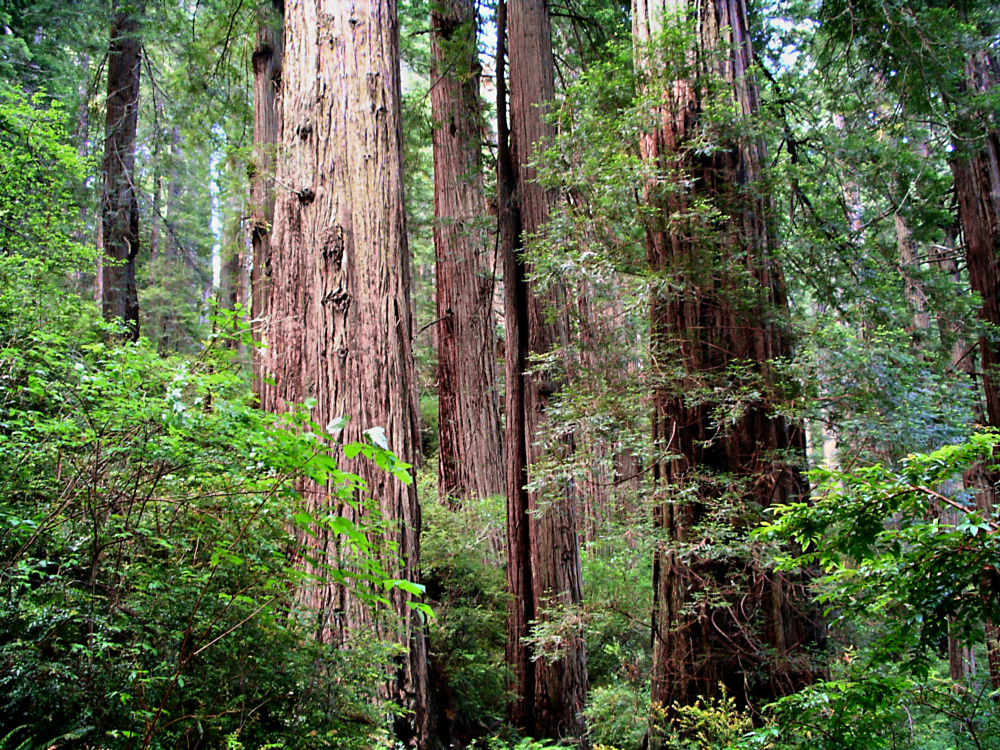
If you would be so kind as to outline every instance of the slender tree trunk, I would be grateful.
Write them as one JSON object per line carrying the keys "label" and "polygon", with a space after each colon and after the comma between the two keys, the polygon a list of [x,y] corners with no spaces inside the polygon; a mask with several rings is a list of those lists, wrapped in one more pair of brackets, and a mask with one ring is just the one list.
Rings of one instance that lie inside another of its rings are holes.
{"label": "slender tree trunk", "polygon": [[139,23],[144,11],[144,3],[116,0],[113,10],[114,16],[107,65],[108,86],[102,212],[104,253],[102,289],[102,307],[105,320],[121,319],[125,326],[125,337],[137,341],[139,334],[139,312],[134,260],[139,252],[139,212],[136,188],[134,182],[135,148],[140,88],[141,46]]}
{"label": "slender tree trunk", "polygon": [[223,233],[220,245],[220,283],[218,293],[218,304],[221,309],[234,312],[233,324],[227,333],[234,334],[224,340],[227,349],[238,350],[239,342],[235,335],[238,328],[239,318],[234,314],[244,301],[241,295],[241,271],[243,260],[243,248],[241,226],[239,215],[240,208],[230,201],[223,219]]}
{"label": "slender tree trunk", "polygon": [[96,231],[95,245],[97,252],[95,259],[95,272],[93,292],[94,303],[103,304],[104,275],[103,272],[104,261],[103,224],[103,220],[97,222]]}
{"label": "slender tree trunk", "polygon": [[503,494],[503,459],[496,369],[496,337],[492,306],[495,273],[493,241],[483,221],[485,210],[481,156],[482,116],[479,95],[479,64],[476,40],[477,18],[473,0],[448,0],[432,5],[431,16],[433,148],[437,318],[439,418],[440,427],[438,485],[439,497],[456,506],[466,497],[481,498]]}
{"label": "slender tree trunk", "polygon": [[508,718],[513,725],[524,730],[534,727],[534,695],[535,665],[525,640],[530,634],[530,624],[535,618],[530,549],[528,482],[528,450],[525,417],[525,374],[528,358],[528,323],[524,299],[527,294],[524,266],[519,255],[521,227],[519,206],[516,200],[517,177],[510,149],[505,70],[507,16],[505,0],[499,0],[497,14],[497,58],[496,67],[498,142],[497,160],[499,249],[504,281],[505,367],[505,475],[507,491],[507,519],[506,524],[508,605],[506,659],[510,674],[508,689],[513,697],[509,705]]}
{"label": "slender tree trunk", "polygon": [[[758,708],[770,698],[797,690],[815,677],[808,650],[821,638],[803,586],[779,573],[759,567],[753,556],[720,555],[715,545],[720,526],[745,539],[762,508],[806,495],[807,487],[794,464],[805,454],[802,429],[773,414],[772,395],[779,386],[768,361],[791,353],[783,321],[787,303],[780,269],[771,257],[774,239],[769,224],[770,202],[760,194],[765,146],[755,138],[708,132],[722,146],[707,155],[692,142],[709,125],[701,121],[707,90],[726,91],[738,119],[752,118],[758,110],[758,93],[751,75],[752,53],[744,3],[719,0],[703,4],[666,0],[635,0],[632,11],[638,69],[652,82],[660,75],[661,32],[667,24],[695,23],[686,56],[689,77],[664,82],[659,128],[642,139],[643,158],[656,165],[665,179],[645,185],[645,200],[660,210],[647,227],[647,258],[655,279],[650,302],[652,376],[654,380],[653,443],[663,456],[652,468],[655,490],[653,520],[663,539],[654,556],[653,666],[652,702],[659,705],[686,704],[717,694],[721,683],[742,704]],[[751,374],[762,396],[734,415],[732,426],[720,427],[712,411],[726,406],[707,394],[728,390],[740,373]],[[709,200],[722,216],[698,220],[700,201]]]}
{"label": "slender tree trunk", "polygon": [[[363,430],[383,427],[390,448],[403,462],[414,463],[419,445],[417,401],[414,393],[409,259],[403,199],[399,33],[395,2],[384,0],[354,4],[302,0],[285,4],[285,51],[282,81],[282,137],[277,166],[275,216],[270,244],[269,325],[264,371],[274,383],[262,385],[263,408],[280,413],[305,400],[316,399],[311,417],[322,426],[343,415],[351,418],[342,435],[346,441],[364,441]],[[368,606],[331,581],[304,592],[302,602],[317,612],[317,637],[330,642],[344,642],[351,631],[372,627],[379,637],[406,645],[386,689],[387,697],[412,712],[397,718],[395,729],[398,742],[426,748],[430,735],[425,635],[418,615],[407,607],[407,598],[396,588],[389,593],[399,626],[375,615]],[[420,510],[414,485],[406,485],[364,460],[343,465],[361,475],[389,528],[382,535],[396,546],[398,556],[387,554],[382,561],[390,576],[419,582]],[[315,513],[331,512],[329,487],[303,487],[307,506]],[[327,536],[315,541],[314,556],[336,563],[337,539]]]}
{"label": "slender tree trunk", "polygon": [[[281,137],[282,50],[283,46],[280,0],[273,0],[271,5],[263,4],[259,10],[256,46],[252,57],[254,77],[254,111],[253,156],[250,166],[251,192],[251,223],[250,310],[253,340],[258,343],[266,342],[267,304],[269,295],[270,259],[270,240],[275,204],[275,185],[274,180],[276,149]],[[255,348],[252,357],[252,389],[258,400],[262,399],[262,366],[264,354],[260,348]]]}
{"label": "slender tree trunk", "polygon": [[895,213],[894,218],[898,249],[900,257],[900,268],[905,287],[905,295],[912,311],[912,318],[913,328],[918,331],[924,331],[930,328],[930,316],[927,310],[927,301],[923,286],[916,276],[915,272],[919,271],[919,263],[912,240],[912,233],[902,215]]}
{"label": "slender tree trunk", "polygon": [[[548,322],[546,306],[560,306],[558,291],[543,301],[528,282],[530,272],[519,252],[521,238],[536,235],[548,219],[549,197],[537,182],[532,163],[536,144],[552,133],[543,119],[542,105],[554,99],[553,63],[548,5],[542,0],[515,2],[503,13],[510,29],[510,130],[506,124],[505,88],[501,84],[503,65],[498,65],[498,106],[501,149],[499,162],[501,247],[505,281],[506,373],[507,401],[508,583],[512,597],[509,614],[507,655],[515,680],[510,716],[513,723],[538,738],[578,738],[583,741],[582,711],[586,697],[587,673],[582,629],[573,628],[558,654],[532,653],[521,640],[529,631],[530,622],[558,618],[580,604],[582,589],[574,489],[571,485],[550,488],[543,501],[539,491],[525,492],[525,484],[532,478],[528,466],[543,455],[536,441],[546,420],[545,411],[558,386],[550,373],[531,367],[531,356],[546,354],[566,340],[566,324]],[[501,64],[504,45],[497,48]]]}

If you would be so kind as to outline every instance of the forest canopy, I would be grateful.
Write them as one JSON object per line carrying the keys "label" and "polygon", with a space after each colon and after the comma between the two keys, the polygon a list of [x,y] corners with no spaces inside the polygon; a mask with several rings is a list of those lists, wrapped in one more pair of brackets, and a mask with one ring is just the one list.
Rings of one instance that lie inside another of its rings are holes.
{"label": "forest canopy", "polygon": [[679,750],[944,750],[1000,748],[1000,6],[985,0],[821,0],[815,2],[520,0],[5,0],[0,14],[0,748],[333,748]]}

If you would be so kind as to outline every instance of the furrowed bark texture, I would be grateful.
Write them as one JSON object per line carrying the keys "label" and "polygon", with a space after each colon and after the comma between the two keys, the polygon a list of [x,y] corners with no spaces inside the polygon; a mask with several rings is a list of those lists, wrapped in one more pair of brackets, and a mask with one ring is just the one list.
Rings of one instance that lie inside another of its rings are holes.
{"label": "furrowed bark texture", "polygon": [[[253,340],[259,343],[266,341],[267,303],[269,294],[268,283],[270,275],[270,237],[274,217],[275,195],[274,171],[277,145],[281,134],[282,44],[280,3],[276,1],[270,7],[266,5],[260,7],[256,43],[252,59],[254,78],[254,111],[253,156],[251,164],[251,241],[250,300]],[[264,354],[261,349],[255,348],[253,355],[253,369],[252,388],[260,401],[262,397],[261,368]]]}
{"label": "furrowed bark texture", "polygon": [[[504,255],[507,399],[508,581],[512,597],[509,615],[507,655],[515,679],[510,717],[513,723],[538,738],[583,738],[582,712],[586,696],[587,672],[582,629],[574,629],[558,655],[533,654],[521,640],[528,633],[530,620],[545,621],[572,611],[583,598],[577,533],[576,504],[572,486],[552,488],[542,504],[538,491],[524,492],[525,483],[532,479],[529,466],[544,454],[537,442],[546,420],[545,411],[558,386],[549,372],[531,371],[531,356],[544,354],[565,341],[566,324],[547,322],[545,304],[558,306],[560,301],[555,293],[543,301],[528,281],[530,272],[519,253],[521,237],[533,237],[548,219],[549,199],[529,165],[537,143],[552,134],[539,106],[554,99],[553,62],[548,4],[542,0],[514,2],[506,9],[510,65],[510,116],[509,149],[502,156],[508,163],[500,165],[501,198],[501,250]],[[510,204],[517,205],[518,233],[510,237],[502,233],[515,230],[510,221]],[[506,93],[498,86],[498,106]],[[561,445],[556,450],[572,450],[572,445]],[[508,134],[501,130],[501,141],[508,140]]]}
{"label": "furrowed bark texture", "polygon": [[503,458],[496,360],[496,335],[492,307],[495,267],[493,240],[486,228],[481,152],[482,120],[479,93],[479,64],[476,40],[477,17],[473,0],[449,0],[433,4],[430,16],[433,66],[431,95],[433,132],[437,329],[438,353],[439,435],[438,496],[456,508],[467,498],[483,498],[504,493]]}
{"label": "furrowed bark texture", "polygon": [[[679,53],[689,66],[683,78],[664,81],[658,127],[642,139],[643,157],[657,167],[662,177],[645,185],[645,200],[660,211],[647,227],[647,261],[658,282],[651,293],[651,366],[654,383],[653,441],[667,455],[652,467],[656,498],[652,519],[663,538],[654,558],[652,702],[665,706],[693,703],[699,696],[716,696],[721,683],[740,703],[760,708],[771,697],[789,693],[812,681],[814,675],[809,652],[822,638],[805,592],[797,582],[758,565],[752,555],[720,554],[713,549],[727,543],[713,534],[734,534],[745,539],[761,508],[804,496],[809,490],[792,463],[805,453],[803,431],[772,413],[766,389],[775,387],[767,362],[791,352],[781,315],[787,306],[781,271],[770,257],[773,245],[767,198],[760,194],[765,148],[757,138],[720,133],[720,149],[698,156],[690,140],[700,133],[709,80],[734,111],[729,121],[743,122],[758,112],[758,92],[749,71],[753,59],[743,0],[716,0],[690,5],[684,0],[636,0],[632,6],[637,68],[652,81],[661,78],[661,33],[665,25],[693,21],[693,37]],[[735,368],[753,373],[763,394],[737,413],[731,426],[719,427],[711,411],[721,405],[709,394],[699,403],[698,394],[735,386]],[[699,201],[709,199],[721,215],[698,221]],[[712,513],[718,526],[703,527]],[[712,606],[712,597],[720,597],[726,606]]]}
{"label": "furrowed bark texture", "polygon": [[524,373],[528,358],[528,324],[526,308],[520,303],[527,295],[523,264],[518,259],[521,229],[519,205],[516,201],[516,172],[510,149],[505,71],[506,53],[507,5],[503,0],[499,0],[497,10],[497,29],[498,33],[496,69],[498,137],[497,163],[499,252],[504,282],[505,366],[505,477],[507,492],[506,546],[508,601],[506,660],[510,676],[508,690],[513,697],[508,707],[508,719],[514,726],[525,729],[533,726],[535,665],[524,639],[530,634],[529,625],[534,618],[528,506],[528,458],[524,412]]}
{"label": "furrowed bark texture", "polygon": [[139,337],[139,311],[135,267],[135,259],[139,250],[139,212],[136,188],[134,182],[135,148],[140,88],[141,56],[139,21],[145,8],[142,3],[115,2],[107,65],[108,88],[103,173],[102,219],[104,254],[102,269],[102,309],[105,320],[119,319],[125,323],[125,337],[134,341]]}
{"label": "furrowed bark texture", "polygon": [[[363,441],[363,430],[382,426],[391,450],[404,462],[414,463],[419,445],[418,416],[413,380],[410,268],[403,200],[398,22],[395,3],[390,0],[356,4],[310,0],[286,1],[282,93],[282,137],[277,166],[275,216],[270,246],[269,323],[265,370],[275,385],[263,384],[263,408],[280,413],[295,403],[314,398],[313,419],[322,426],[341,416],[351,417],[343,435],[345,442]],[[430,737],[425,635],[418,617],[406,605],[406,595],[394,588],[390,594],[397,622],[379,616],[340,586],[331,583],[306,590],[301,599],[318,613],[317,637],[342,644],[354,633],[368,631],[383,640],[396,640],[409,650],[397,660],[385,696],[413,712],[396,719],[396,739],[407,746],[426,747]],[[399,558],[385,554],[382,562],[391,576],[418,582],[420,511],[414,484],[407,486],[364,460],[342,465],[362,477],[389,528],[378,535],[396,544]],[[323,514],[332,510],[328,487],[304,487],[309,510]],[[337,562],[337,539],[329,535],[314,541],[316,557]],[[332,508],[349,516],[349,506]]]}
{"label": "furrowed bark texture", "polygon": [[[994,325],[1000,324],[1000,195],[1000,130],[989,128],[977,154],[956,158],[951,164],[964,247],[971,288],[983,299],[979,318]],[[988,425],[995,428],[1000,427],[1000,375],[997,370],[1000,360],[1000,349],[986,336],[979,338]],[[982,53],[970,59],[966,71],[967,87],[972,94],[988,94],[1000,80],[1000,66],[992,54]],[[990,675],[994,688],[1000,688],[1000,628],[996,623],[986,622],[987,649]],[[977,505],[988,515],[993,512],[994,501],[991,485],[997,480],[994,475],[986,484],[991,490],[977,494]],[[983,586],[987,596],[993,583],[985,580]]]}

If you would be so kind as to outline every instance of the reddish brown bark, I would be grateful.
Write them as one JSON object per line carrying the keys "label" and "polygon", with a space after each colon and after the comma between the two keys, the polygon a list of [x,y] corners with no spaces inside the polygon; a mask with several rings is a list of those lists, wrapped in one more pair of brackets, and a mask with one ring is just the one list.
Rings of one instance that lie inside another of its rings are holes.
{"label": "reddish brown bark", "polygon": [[[275,215],[270,245],[270,275],[265,372],[274,382],[262,386],[263,408],[280,413],[296,403],[315,398],[312,418],[322,426],[341,416],[350,417],[343,440],[363,441],[362,430],[383,427],[390,449],[407,464],[415,461],[419,444],[417,401],[413,385],[410,267],[403,200],[399,34],[395,2],[388,0],[350,5],[312,0],[285,4],[285,44],[282,81],[282,135],[277,166]],[[426,747],[430,739],[425,637],[421,623],[398,588],[390,593],[396,620],[380,617],[342,587],[328,582],[305,591],[300,600],[317,614],[317,637],[343,644],[351,633],[366,629],[384,640],[395,640],[409,649],[396,661],[385,696],[412,712],[396,719],[396,739],[407,746]],[[361,475],[388,528],[378,536],[395,544],[398,555],[385,554],[381,562],[391,576],[419,582],[420,510],[414,485],[405,485],[368,462],[345,462],[343,467]],[[353,512],[350,507],[332,507],[328,487],[303,487],[307,505],[314,513]],[[314,541],[314,556],[337,564],[337,538],[327,535]]]}
{"label": "reddish brown bark", "polygon": [[107,62],[108,91],[103,170],[104,178],[102,213],[104,260],[102,267],[102,309],[105,320],[121,320],[125,326],[125,337],[135,341],[139,335],[139,311],[135,267],[135,259],[139,250],[139,212],[136,187],[134,183],[135,149],[140,88],[141,44],[139,21],[144,11],[144,4],[120,0],[114,4],[114,16]]}
{"label": "reddish brown bark", "polygon": [[[970,284],[982,301],[979,318],[993,325],[1000,325],[1000,132],[992,128],[978,139],[981,146],[973,155],[962,154],[951,163]],[[992,428],[1000,427],[1000,376],[997,369],[1000,364],[1000,349],[986,336],[982,336],[979,343],[987,422]],[[993,55],[983,52],[970,59],[966,71],[967,90],[975,94],[988,94],[1000,81],[1000,66]],[[987,651],[991,682],[995,688],[1000,687],[1000,629],[993,622],[986,622]],[[994,511],[994,492],[990,489],[977,494],[977,505],[988,514]],[[994,475],[986,484],[990,485],[997,480]],[[988,581],[983,587],[989,590]]]}
{"label": "reddish brown bark", "polygon": [[[280,2],[274,0],[271,5],[262,5],[259,10],[257,38],[252,60],[254,76],[254,105],[253,158],[250,166],[251,178],[251,227],[250,312],[254,342],[264,341],[267,317],[268,283],[270,272],[270,238],[274,215],[275,193],[274,175],[276,150],[281,134],[281,78],[282,40]],[[258,348],[253,353],[253,390],[258,399],[262,398],[261,368],[264,353]]]}
{"label": "reddish brown bark", "polygon": [[[690,704],[700,696],[716,696],[721,683],[742,703],[760,707],[769,698],[796,690],[814,677],[808,650],[819,640],[816,625],[804,603],[809,600],[796,582],[756,564],[753,555],[718,555],[720,526],[699,526],[714,513],[721,527],[744,539],[761,508],[806,494],[807,488],[793,464],[805,452],[802,429],[773,414],[774,377],[768,362],[791,351],[782,318],[787,304],[780,269],[772,259],[773,239],[768,223],[770,203],[761,193],[765,146],[755,138],[719,132],[709,135],[720,140],[718,150],[699,154],[691,142],[705,125],[701,119],[710,79],[715,91],[726,91],[737,120],[754,117],[760,103],[751,73],[752,53],[744,3],[739,0],[718,0],[704,4],[658,0],[635,0],[632,8],[638,67],[651,81],[662,76],[658,60],[661,29],[684,18],[694,20],[694,38],[684,54],[692,67],[687,78],[664,81],[659,127],[642,139],[643,158],[656,165],[664,179],[646,184],[645,201],[660,209],[647,225],[647,259],[655,280],[651,296],[651,368],[654,381],[653,442],[666,455],[653,466],[655,501],[653,521],[664,537],[654,557],[653,665],[652,698],[655,705]],[[721,406],[711,394],[730,388],[739,368],[752,372],[761,395],[736,414],[732,425],[719,426],[713,410]],[[720,213],[712,219],[698,219],[699,203],[707,198]]]}
{"label": "reddish brown bark", "polygon": [[[504,86],[498,84],[500,219],[505,296],[507,490],[508,494],[508,584],[512,597],[509,607],[507,656],[513,675],[510,721],[532,736],[542,738],[583,738],[582,712],[586,696],[587,676],[582,628],[571,626],[559,655],[534,652],[522,640],[529,632],[532,619],[543,623],[572,611],[582,599],[575,498],[571,487],[555,486],[544,495],[523,488],[533,478],[529,466],[544,454],[537,442],[545,423],[547,405],[559,386],[550,372],[532,367],[531,356],[546,354],[565,341],[566,325],[548,321],[546,307],[559,307],[558,292],[541,299],[529,281],[530,270],[519,253],[522,239],[536,235],[548,218],[549,197],[537,182],[532,163],[536,145],[552,133],[543,119],[543,105],[554,98],[553,63],[548,5],[542,0],[515,2],[503,12],[509,29],[510,81],[510,128],[507,132]],[[502,78],[503,44],[498,47],[498,83]],[[555,450],[571,450],[572,445],[562,445]]]}
{"label": "reddish brown bark", "polygon": [[524,299],[527,293],[523,265],[518,256],[520,232],[520,213],[516,199],[516,173],[510,150],[505,71],[506,39],[506,2],[499,0],[497,14],[497,98],[498,144],[497,158],[499,250],[504,282],[505,366],[505,474],[507,493],[506,545],[508,601],[506,660],[510,674],[508,689],[513,697],[508,708],[508,718],[513,725],[522,729],[533,728],[535,664],[524,640],[530,633],[530,624],[534,617],[527,486],[528,480],[528,447],[526,438],[524,374],[528,359],[528,323]]}
{"label": "reddish brown bark", "polygon": [[479,94],[479,65],[476,41],[477,16],[472,0],[448,0],[432,5],[431,21],[433,149],[438,363],[439,429],[438,493],[441,498],[456,507],[467,497],[481,498],[503,494],[503,460],[496,366],[496,337],[492,306],[495,268],[493,241],[484,223],[485,205],[481,156],[482,118]]}

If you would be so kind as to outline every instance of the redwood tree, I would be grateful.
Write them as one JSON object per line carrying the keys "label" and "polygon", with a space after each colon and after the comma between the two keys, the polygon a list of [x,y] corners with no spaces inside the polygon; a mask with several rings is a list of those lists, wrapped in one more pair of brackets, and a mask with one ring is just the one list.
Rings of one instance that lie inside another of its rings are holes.
{"label": "redwood tree", "polygon": [[[538,143],[553,133],[543,118],[545,104],[554,98],[553,61],[548,3],[543,0],[524,0],[498,10],[498,194],[505,293],[506,398],[507,572],[511,598],[508,610],[507,662],[512,672],[510,721],[533,736],[545,738],[583,737],[582,711],[586,697],[587,675],[583,633],[573,629],[558,653],[545,654],[524,643],[532,622],[545,622],[581,603],[582,588],[576,517],[577,508],[572,486],[550,488],[543,500],[540,490],[525,489],[534,478],[529,466],[545,454],[538,441],[546,420],[545,411],[558,386],[555,374],[546,368],[533,367],[532,357],[548,354],[555,347],[565,342],[566,328],[558,290],[540,296],[529,279],[530,271],[521,254],[522,240],[536,235],[549,217],[549,197],[536,179],[535,169],[531,166]],[[510,125],[508,130],[503,67],[507,38],[510,58]],[[555,308],[556,322],[549,322],[549,310]]]}
{"label": "redwood tree", "polygon": [[[345,441],[364,441],[363,431],[381,426],[390,449],[407,464],[415,462],[419,441],[413,373],[410,267],[403,200],[399,49],[399,31],[394,0],[347,4],[306,0],[285,3],[281,141],[277,165],[275,214],[271,239],[267,342],[262,402],[265,409],[281,413],[297,402],[315,399],[312,418],[322,426],[342,416],[351,418],[343,432]],[[425,639],[420,621],[397,588],[390,592],[397,623],[377,618],[368,606],[331,581],[305,591],[301,600],[317,614],[316,637],[332,643],[344,643],[351,633],[370,628],[380,639],[397,641],[407,648],[392,674],[385,696],[412,712],[396,719],[396,738],[407,745],[426,746],[429,736]],[[388,527],[382,535],[394,544],[396,554],[382,560],[390,576],[418,582],[420,511],[414,484],[406,485],[368,462],[344,466],[360,474]],[[305,505],[316,514],[353,512],[351,508],[332,508],[328,487],[304,486]],[[323,535],[315,541],[314,558],[336,563],[337,538]]]}
{"label": "redwood tree", "polygon": [[102,306],[104,318],[108,320],[120,319],[124,324],[127,338],[137,341],[139,334],[139,312],[135,262],[139,249],[139,211],[135,177],[135,153],[140,87],[141,57],[141,41],[139,23],[144,11],[144,3],[130,0],[117,0],[113,5],[113,18],[107,62],[107,103],[103,170],[102,225],[104,256],[102,267]]}
{"label": "redwood tree", "polygon": [[[251,189],[251,231],[252,257],[250,273],[250,302],[253,339],[259,343],[263,338],[263,329],[266,323],[270,258],[270,237],[274,216],[275,194],[274,176],[276,149],[281,134],[281,61],[282,55],[281,0],[274,0],[258,8],[258,26],[255,49],[252,56],[254,83],[254,108],[253,157],[250,167]],[[253,354],[253,392],[261,399],[261,385],[260,370],[262,353],[256,350]]]}
{"label": "redwood tree", "polygon": [[[965,134],[974,147],[971,151],[961,148],[957,157],[951,163],[960,223],[971,287],[981,297],[980,319],[995,326],[1000,324],[1000,130],[991,126],[979,132],[977,126],[991,121],[987,112],[976,112],[978,122]],[[991,336],[980,337],[980,347],[987,420],[991,427],[1000,429],[1000,350]],[[975,96],[986,97],[992,95],[1000,80],[1000,65],[994,55],[986,50],[970,55],[965,72],[965,90]],[[994,688],[1000,688],[1000,626],[993,622],[986,622],[989,671]],[[973,485],[976,492],[976,505],[988,516],[995,508],[995,476],[989,476]],[[984,573],[983,589],[989,591],[997,583]]]}
{"label": "redwood tree", "polygon": [[758,706],[770,698],[799,689],[814,677],[808,651],[820,638],[801,586],[781,573],[762,567],[746,537],[764,507],[802,497],[808,490],[795,465],[805,453],[802,429],[774,412],[779,386],[770,362],[791,352],[783,317],[787,306],[781,271],[773,258],[774,240],[763,172],[766,158],[763,142],[745,132],[759,105],[745,3],[720,0],[705,3],[665,0],[637,0],[632,4],[636,62],[654,107],[655,126],[642,138],[642,155],[657,171],[645,187],[644,200],[651,207],[646,234],[647,260],[652,278],[650,352],[653,387],[654,497],[653,521],[659,540],[654,559],[653,663],[652,698],[655,705],[690,704],[700,696],[715,696],[721,683],[742,703]]}
{"label": "redwood tree", "polygon": [[496,371],[496,337],[493,317],[494,263],[493,240],[482,221],[485,213],[481,152],[482,116],[479,94],[479,65],[476,39],[477,17],[473,0],[447,0],[433,4],[430,16],[433,85],[430,91],[433,123],[434,194],[438,362],[439,430],[438,493],[447,502],[458,504],[466,497],[482,498],[503,493],[501,426]]}

